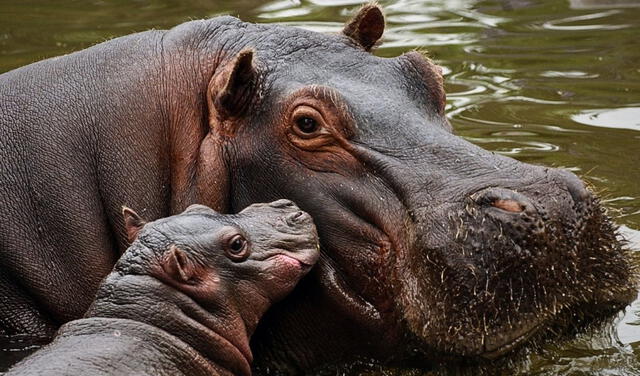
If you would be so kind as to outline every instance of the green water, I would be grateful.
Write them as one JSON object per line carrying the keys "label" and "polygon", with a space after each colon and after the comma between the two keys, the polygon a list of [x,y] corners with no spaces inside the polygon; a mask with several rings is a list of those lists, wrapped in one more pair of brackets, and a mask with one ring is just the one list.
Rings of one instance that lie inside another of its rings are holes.
{"label": "green water", "polygon": [[[425,49],[445,69],[448,97],[448,115],[458,134],[486,148],[528,162],[568,168],[588,180],[612,209],[612,213],[635,249],[640,246],[640,216],[640,0],[530,0],[476,1],[472,0],[382,1],[388,21],[384,42],[376,53],[382,56],[394,56],[410,49]],[[168,28],[186,20],[230,14],[252,22],[278,22],[325,32],[336,32],[360,3],[352,0],[208,1],[204,0],[124,1],[38,1],[0,0],[0,73],[48,57],[68,53],[117,36],[151,28]],[[570,343],[548,347],[542,354],[531,356],[521,367],[521,373],[548,375],[640,375],[640,301],[636,301],[609,331],[595,336],[584,336]],[[390,369],[385,374],[398,374]]]}

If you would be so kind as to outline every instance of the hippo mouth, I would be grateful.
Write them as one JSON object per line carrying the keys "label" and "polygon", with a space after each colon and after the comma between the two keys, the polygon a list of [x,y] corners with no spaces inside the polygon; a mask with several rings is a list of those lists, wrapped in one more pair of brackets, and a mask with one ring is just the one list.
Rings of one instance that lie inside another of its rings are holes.
{"label": "hippo mouth", "polygon": [[[420,349],[424,359],[434,360],[438,363],[451,361],[480,362],[484,360],[493,361],[508,355],[521,353],[521,349],[534,348],[549,342],[570,340],[578,334],[591,330],[597,330],[608,323],[634,299],[637,293],[635,288],[628,286],[609,293],[598,292],[601,297],[571,299],[563,303],[558,302],[556,306],[539,307],[539,312],[518,313],[511,310],[506,315],[513,315],[512,322],[494,326],[495,322],[485,322],[491,327],[483,327],[486,314],[479,317],[452,318],[447,322],[434,324],[428,322],[418,329],[408,321],[416,317],[406,320],[413,338],[412,345],[416,349]],[[495,309],[495,317],[500,317],[500,309]],[[466,315],[470,312],[465,310]]]}
{"label": "hippo mouth", "polygon": [[268,260],[273,261],[296,268],[307,270],[313,267],[317,261],[318,257],[314,253],[310,252],[295,252],[297,253],[282,250],[277,253],[270,255],[263,260]]}
{"label": "hippo mouth", "polygon": [[485,340],[484,349],[480,356],[487,359],[492,360],[497,358],[513,350],[531,338],[539,330],[543,323],[543,320],[537,320],[525,324],[517,329],[512,329],[500,335]]}
{"label": "hippo mouth", "polygon": [[[513,352],[529,342],[535,342],[544,343],[554,339],[558,340],[569,339],[575,334],[591,329],[596,329],[607,323],[619,312],[624,309],[635,296],[635,291],[631,294],[621,294],[606,304],[598,304],[583,302],[568,306],[559,312],[552,314],[536,316],[530,315],[530,319],[521,321],[521,325],[509,325],[497,330],[493,336],[485,337],[483,345],[478,353],[478,357],[489,360],[494,360],[506,354]],[[573,321],[568,321],[566,317],[571,317]]]}
{"label": "hippo mouth", "polygon": [[282,253],[283,254],[278,254],[270,257],[267,259],[276,259],[284,263],[294,266],[298,266],[302,268],[308,268],[312,267],[313,263],[309,261],[304,261],[299,258],[294,257],[290,255]]}

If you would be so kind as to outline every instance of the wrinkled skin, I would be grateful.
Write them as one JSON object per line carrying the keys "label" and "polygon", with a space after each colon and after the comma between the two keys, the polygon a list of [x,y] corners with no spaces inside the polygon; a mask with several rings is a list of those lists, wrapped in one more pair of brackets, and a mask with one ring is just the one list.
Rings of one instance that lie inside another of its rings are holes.
{"label": "wrinkled skin", "polygon": [[249,339],[262,315],[275,302],[287,295],[319,258],[318,237],[311,217],[287,199],[266,204],[254,204],[236,215],[222,215],[205,206],[194,204],[181,214],[146,223],[133,211],[125,209],[125,227],[133,242],[98,289],[97,297],[83,319],[74,320],[64,325],[50,344],[18,364],[5,374],[14,376],[51,374],[62,375],[201,375],[250,376],[252,356],[249,346]]}
{"label": "wrinkled skin", "polygon": [[[410,356],[425,361],[442,359],[442,354],[467,358],[494,358],[554,328],[572,326],[577,317],[603,317],[624,307],[635,293],[634,270],[601,206],[576,176],[563,170],[530,165],[486,151],[454,135],[444,113],[445,97],[440,69],[416,51],[394,58],[378,58],[368,51],[380,38],[385,23],[377,6],[367,6],[336,36],[280,26],[247,24],[229,17],[186,23],[168,31],[153,31],[116,39],[74,54],[22,68],[2,76],[0,118],[4,123],[0,151],[11,163],[0,167],[4,205],[0,208],[1,249],[10,287],[19,285],[27,304],[14,304],[21,313],[27,305],[34,318],[26,323],[9,320],[13,332],[42,332],[79,315],[89,302],[78,298],[78,291],[92,292],[126,243],[123,229],[117,226],[120,204],[146,209],[145,216],[155,219],[199,201],[222,212],[235,212],[252,203],[288,197],[313,216],[321,239],[322,260],[291,296],[268,312],[252,340],[259,369],[298,372],[320,365],[360,357],[402,359]],[[59,209],[81,207],[83,216]]]}

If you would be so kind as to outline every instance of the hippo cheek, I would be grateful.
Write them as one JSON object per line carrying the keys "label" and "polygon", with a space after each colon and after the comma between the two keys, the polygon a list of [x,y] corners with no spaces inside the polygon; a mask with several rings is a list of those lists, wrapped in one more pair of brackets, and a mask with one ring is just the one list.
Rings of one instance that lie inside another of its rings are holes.
{"label": "hippo cheek", "polygon": [[[260,284],[265,293],[273,302],[278,301],[284,298],[294,289],[297,284],[312,268],[315,261],[314,257],[301,257],[283,252],[274,255],[264,260],[259,261],[261,264],[261,274],[265,276],[265,280]],[[308,263],[311,259],[311,264]]]}
{"label": "hippo cheek", "polygon": [[[327,294],[327,298],[336,300],[336,305],[350,307],[352,302],[363,301],[357,307],[349,308],[349,314],[363,313],[357,321],[372,322],[371,316],[362,312],[370,312],[369,305],[387,308],[390,304],[391,293],[384,282],[386,273],[382,269],[387,253],[392,252],[396,238],[407,238],[400,235],[407,220],[404,209],[389,188],[378,180],[373,180],[361,170],[331,173],[309,170],[299,171],[303,166],[295,160],[278,160],[269,169],[257,164],[248,156],[239,155],[237,159],[243,162],[239,171],[248,177],[239,177],[233,187],[237,190],[235,206],[242,207],[252,202],[269,201],[285,196],[311,215],[316,225],[321,244],[323,257],[312,276],[334,293]],[[251,181],[250,185],[242,181]],[[275,224],[278,228],[283,224]],[[279,174],[272,171],[279,170]]]}

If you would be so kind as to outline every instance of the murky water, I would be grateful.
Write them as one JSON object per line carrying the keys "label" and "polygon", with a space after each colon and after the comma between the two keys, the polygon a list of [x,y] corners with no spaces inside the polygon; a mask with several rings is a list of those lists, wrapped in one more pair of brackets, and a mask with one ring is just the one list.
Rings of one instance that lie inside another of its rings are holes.
{"label": "murky water", "polygon": [[[458,134],[483,147],[528,162],[568,168],[588,180],[604,198],[634,249],[640,247],[640,211],[640,0],[507,0],[477,1],[471,0],[381,1],[387,12],[388,26],[383,44],[376,53],[383,56],[394,56],[410,49],[426,49],[435,60],[445,68],[448,97],[448,114]],[[254,22],[276,22],[328,32],[336,32],[360,2],[352,0],[279,0],[267,2],[252,0],[172,0],[154,1],[134,0],[52,1],[0,0],[0,73],[43,58],[81,49],[113,37],[151,28],[167,28],[190,19],[229,14]],[[640,374],[640,300],[634,303],[610,332],[595,336],[585,336],[567,344],[549,347],[541,354],[530,357],[522,367],[521,373],[545,375],[619,375]]]}

